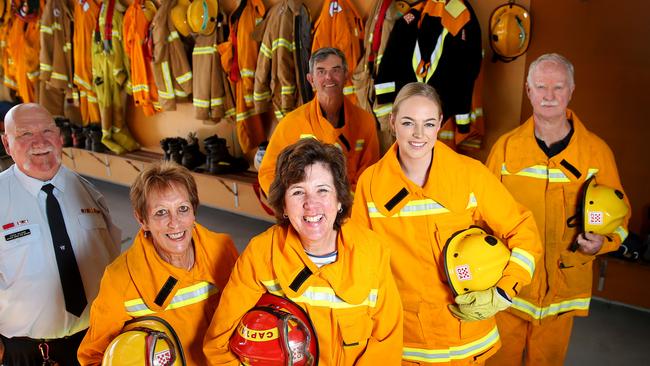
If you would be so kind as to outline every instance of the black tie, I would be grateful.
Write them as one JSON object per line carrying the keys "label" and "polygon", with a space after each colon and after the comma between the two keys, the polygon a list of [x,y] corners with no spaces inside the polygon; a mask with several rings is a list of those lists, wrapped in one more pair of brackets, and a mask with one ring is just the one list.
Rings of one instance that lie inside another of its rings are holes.
{"label": "black tie", "polygon": [[54,249],[65,301],[67,311],[75,316],[79,317],[85,309],[87,302],[83,284],[74,252],[72,248],[70,239],[66,229],[65,224],[59,203],[53,192],[54,186],[51,184],[46,184],[41,189],[47,194],[46,205],[46,211],[53,243]]}

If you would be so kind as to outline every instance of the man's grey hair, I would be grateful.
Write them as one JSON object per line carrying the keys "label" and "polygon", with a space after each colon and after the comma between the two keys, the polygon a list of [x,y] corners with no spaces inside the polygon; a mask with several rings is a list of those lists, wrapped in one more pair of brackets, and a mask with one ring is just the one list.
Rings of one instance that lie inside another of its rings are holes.
{"label": "man's grey hair", "polygon": [[319,49],[312,54],[309,61],[309,73],[313,74],[314,70],[315,64],[324,60],[331,55],[335,55],[341,59],[344,71],[347,72],[348,68],[345,56],[343,52],[337,48],[331,47],[325,47]]}
{"label": "man's grey hair", "polygon": [[532,76],[536,70],[540,63],[547,61],[554,62],[561,65],[565,67],[569,83],[569,86],[575,86],[574,75],[574,67],[572,63],[565,57],[559,54],[555,53],[549,53],[543,55],[539,57],[530,64],[528,71],[527,80],[527,85],[532,86]]}

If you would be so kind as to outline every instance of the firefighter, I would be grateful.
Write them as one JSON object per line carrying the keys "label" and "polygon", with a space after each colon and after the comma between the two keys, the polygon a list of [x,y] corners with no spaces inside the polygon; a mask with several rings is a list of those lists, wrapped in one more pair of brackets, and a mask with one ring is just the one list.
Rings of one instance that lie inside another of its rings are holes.
{"label": "firefighter", "polygon": [[[494,315],[510,306],[512,298],[532,279],[536,260],[541,254],[541,244],[532,214],[517,203],[509,193],[480,162],[458,154],[436,139],[443,119],[439,96],[430,85],[416,82],[408,84],[401,89],[394,102],[390,122],[397,141],[379,162],[366,169],[358,181],[352,216],[354,220],[370,228],[388,240],[391,250],[391,265],[404,307],[404,347],[401,355],[404,364],[428,364],[469,365],[481,364],[499,348],[500,342]],[[482,222],[489,226],[496,237],[503,241],[511,252],[508,262],[495,285],[455,296],[446,279],[443,249],[447,240],[458,231]]]}
{"label": "firefighter", "polygon": [[316,91],[316,95],[313,100],[288,114],[280,122],[272,134],[260,167],[258,178],[263,192],[268,193],[275,174],[277,156],[284,147],[306,137],[315,138],[320,141],[339,145],[347,159],[347,176],[353,190],[359,176],[365,168],[377,161],[379,157],[379,146],[374,117],[368,112],[354,105],[343,93],[344,84],[349,74],[344,54],[336,48],[322,48],[312,54],[309,64],[310,69],[307,79]]}
{"label": "firefighter", "polygon": [[204,350],[210,365],[231,364],[238,361],[228,341],[244,315],[267,293],[288,298],[304,309],[313,324],[319,345],[319,365],[399,365],[402,342],[402,312],[398,294],[389,266],[389,258],[382,238],[366,228],[348,220],[352,199],[346,174],[344,155],[337,147],[312,139],[303,139],[284,149],[278,159],[278,174],[271,187],[270,202],[275,212],[277,224],[251,240],[234,268],[217,312],[206,335]]}
{"label": "firefighter", "polygon": [[[515,297],[511,309],[498,315],[497,320],[504,345],[490,364],[497,365],[522,365],[522,357],[526,365],[562,365],[567,352],[574,316],[588,316],[592,281],[592,263],[596,255],[616,250],[628,234],[627,227],[629,215],[610,234],[583,233],[580,227],[570,227],[566,220],[576,214],[581,190],[588,178],[595,175],[597,183],[623,191],[612,152],[605,142],[589,131],[578,117],[568,106],[575,87],[573,65],[563,56],[556,54],[544,54],[530,64],[525,88],[533,109],[533,115],[524,124],[500,137],[493,147],[486,164],[520,202],[531,210],[540,228],[545,252],[538,265],[532,283]],[[576,251],[571,251],[571,244],[575,240],[579,246]]]}
{"label": "firefighter", "polygon": [[77,352],[82,365],[100,365],[111,341],[118,336],[127,322],[139,317],[152,315],[165,320],[176,331],[188,365],[207,365],[202,350],[203,336],[212,318],[238,254],[231,239],[228,235],[210,231],[195,221],[195,213],[199,204],[196,183],[190,172],[185,168],[172,162],[163,161],[152,165],[140,173],[131,187],[130,196],[135,215],[141,227],[131,247],[108,266],[103,276],[98,296],[92,305],[90,313],[90,328]]}

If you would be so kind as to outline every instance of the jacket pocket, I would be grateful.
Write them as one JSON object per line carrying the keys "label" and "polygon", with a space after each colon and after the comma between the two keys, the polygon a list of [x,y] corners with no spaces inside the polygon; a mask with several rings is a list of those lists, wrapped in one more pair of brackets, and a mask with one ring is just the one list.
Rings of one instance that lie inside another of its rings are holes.
{"label": "jacket pocket", "polygon": [[362,311],[345,311],[335,312],[340,335],[340,346],[342,350],[342,354],[339,360],[338,364],[343,365],[351,365],[355,363],[359,357],[365,350],[372,331],[373,324],[370,316],[365,309]]}
{"label": "jacket pocket", "polygon": [[44,258],[53,250],[42,243],[41,230],[39,225],[34,224],[30,225],[21,225],[1,232],[0,239],[0,283],[9,286],[19,277],[30,277],[37,276],[42,273],[44,264]]}
{"label": "jacket pocket", "polygon": [[79,214],[77,217],[78,221],[82,228],[86,230],[103,229],[107,229],[107,225],[102,214]]}
{"label": "jacket pocket", "polygon": [[587,296],[591,293],[592,281],[592,262],[595,257],[582,254],[578,252],[574,253],[570,252],[565,252],[560,255],[559,271],[560,277],[558,280],[558,287],[556,296],[560,298],[574,297],[577,295],[583,295]]}

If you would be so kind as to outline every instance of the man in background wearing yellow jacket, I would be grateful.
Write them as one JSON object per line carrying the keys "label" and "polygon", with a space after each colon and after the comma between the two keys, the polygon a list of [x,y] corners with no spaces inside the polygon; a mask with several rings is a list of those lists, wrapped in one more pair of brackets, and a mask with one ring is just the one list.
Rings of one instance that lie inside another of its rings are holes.
{"label": "man in background wearing yellow jacket", "polygon": [[270,185],[274,178],[277,157],[282,149],[302,138],[315,138],[322,142],[334,144],[341,148],[347,160],[348,179],[354,191],[358,177],[365,169],[379,159],[379,147],[374,116],[368,112],[354,105],[343,93],[344,84],[347,79],[348,69],[344,54],[336,48],[321,48],[312,54],[309,64],[308,80],[316,91],[316,95],[314,99],[285,116],[274,130],[259,169],[258,177],[262,190],[268,194]]}
{"label": "man in background wearing yellow jacket", "polygon": [[[591,233],[580,233],[577,228],[567,226],[567,219],[576,215],[581,188],[586,180],[595,174],[597,183],[622,191],[613,154],[605,142],[585,128],[574,112],[567,108],[575,87],[573,65],[565,58],[557,54],[545,54],[530,64],[526,85],[527,94],[533,107],[533,115],[524,124],[501,137],[493,147],[486,165],[496,174],[517,200],[533,212],[545,247],[545,252],[537,266],[532,283],[518,294],[509,310],[497,314],[497,322],[503,345],[502,349],[487,361],[488,365],[521,365],[525,355],[525,365],[563,365],[569,342],[574,316],[587,316],[591,297],[592,262],[596,255],[616,250],[626,237],[629,214],[612,235],[604,236]],[[570,250],[571,243],[577,240],[579,247],[575,252]]]}

